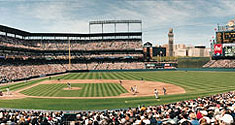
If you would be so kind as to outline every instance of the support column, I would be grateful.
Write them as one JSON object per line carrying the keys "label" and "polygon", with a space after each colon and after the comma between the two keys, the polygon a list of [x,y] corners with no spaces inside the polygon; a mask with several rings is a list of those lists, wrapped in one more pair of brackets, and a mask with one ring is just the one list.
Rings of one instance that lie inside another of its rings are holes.
{"label": "support column", "polygon": [[103,32],[103,23],[101,24],[102,26],[102,34]]}
{"label": "support column", "polygon": [[91,27],[89,22],[89,35],[91,32]]}
{"label": "support column", "polygon": [[102,26],[102,41],[103,39],[103,23],[101,24]]}
{"label": "support column", "polygon": [[116,34],[116,23],[114,23],[114,31]]}

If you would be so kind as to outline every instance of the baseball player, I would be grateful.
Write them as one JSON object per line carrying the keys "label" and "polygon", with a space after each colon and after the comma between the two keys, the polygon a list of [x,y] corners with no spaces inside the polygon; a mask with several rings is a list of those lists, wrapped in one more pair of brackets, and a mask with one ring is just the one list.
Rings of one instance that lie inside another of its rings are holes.
{"label": "baseball player", "polygon": [[0,96],[3,96],[3,92],[1,90],[0,92]]}
{"label": "baseball player", "polygon": [[163,92],[165,96],[166,94],[166,90],[163,86]]}
{"label": "baseball player", "polygon": [[122,85],[122,80],[118,81],[120,82],[120,85]]}
{"label": "baseball player", "polygon": [[131,87],[130,91],[134,94],[132,95],[135,95],[134,91],[134,87]]}
{"label": "baseball player", "polygon": [[135,95],[137,92],[137,85],[135,85],[134,90]]}
{"label": "baseball player", "polygon": [[158,92],[158,90],[156,89],[154,89],[154,94],[156,99],[159,99]]}
{"label": "baseball player", "polygon": [[6,89],[7,93],[5,94],[10,95],[10,90],[8,86]]}
{"label": "baseball player", "polygon": [[67,85],[69,89],[71,89],[71,85],[68,81]]}

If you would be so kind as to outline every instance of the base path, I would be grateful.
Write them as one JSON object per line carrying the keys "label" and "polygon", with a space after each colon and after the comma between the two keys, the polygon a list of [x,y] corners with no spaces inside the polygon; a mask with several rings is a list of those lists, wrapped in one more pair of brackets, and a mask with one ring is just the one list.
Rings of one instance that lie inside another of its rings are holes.
{"label": "base path", "polygon": [[[20,89],[16,91],[10,92],[13,94],[11,95],[0,96],[0,99],[19,99],[28,97],[33,98],[45,98],[64,99],[94,99],[113,98],[118,98],[133,97],[150,96],[154,96],[154,90],[155,88],[158,89],[160,95],[163,95],[163,87],[166,88],[167,92],[167,94],[180,94],[185,93],[185,90],[182,88],[178,86],[171,84],[164,83],[160,82],[151,81],[147,81],[127,80],[121,80],[122,81],[121,85],[128,91],[128,93],[124,93],[118,96],[100,97],[59,97],[39,96],[30,96],[22,94],[20,92],[27,89],[31,88],[40,84],[60,84],[75,83],[77,84],[82,83],[113,83],[120,84],[120,80],[94,80],[89,79],[87,80],[59,80],[61,81],[55,80],[48,80],[40,82],[24,88]],[[134,96],[130,90],[131,87],[135,87],[133,86],[137,86],[137,92]],[[79,91],[79,89],[83,89],[81,88],[76,88]],[[75,91],[75,87],[74,89],[70,89]],[[66,89],[66,91],[69,91],[69,89]]]}

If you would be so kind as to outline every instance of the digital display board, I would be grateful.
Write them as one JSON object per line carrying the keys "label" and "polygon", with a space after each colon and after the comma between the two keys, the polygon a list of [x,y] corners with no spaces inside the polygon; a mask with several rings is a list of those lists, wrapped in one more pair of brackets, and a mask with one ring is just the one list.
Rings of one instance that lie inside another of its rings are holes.
{"label": "digital display board", "polygon": [[235,46],[226,46],[223,48],[224,52],[224,56],[235,56]]}
{"label": "digital display board", "polygon": [[235,31],[231,31],[233,32],[217,32],[216,35],[216,43],[218,44],[220,44],[223,43],[221,44],[226,43],[235,43]]}
{"label": "digital display board", "polygon": [[216,42],[217,44],[221,44],[223,39],[223,33],[221,32],[217,32],[216,35]]}

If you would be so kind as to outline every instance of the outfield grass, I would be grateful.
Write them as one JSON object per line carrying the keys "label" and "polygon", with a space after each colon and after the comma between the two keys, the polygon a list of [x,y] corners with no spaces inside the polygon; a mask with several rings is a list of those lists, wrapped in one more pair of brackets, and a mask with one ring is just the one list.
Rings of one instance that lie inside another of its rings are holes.
{"label": "outfield grass", "polygon": [[0,87],[0,91],[1,91],[5,92],[7,90],[5,89],[9,87],[11,91],[12,90],[16,90],[29,86],[42,81],[46,79],[39,79],[41,80],[28,81],[27,83],[27,81],[19,83],[20,84],[14,84]]}
{"label": "outfield grass", "polygon": [[[99,79],[100,77],[103,79],[112,79],[135,80],[139,80],[142,78],[149,81],[157,81],[169,83],[177,85],[182,87],[186,90],[186,94],[161,96],[161,101],[155,101],[154,96],[148,97],[123,98],[115,99],[117,98],[107,99],[78,99],[74,100],[70,99],[43,99],[29,98],[13,100],[0,100],[0,107],[5,108],[13,108],[36,109],[63,110],[86,110],[111,109],[122,108],[135,107],[142,104],[149,105],[155,105],[174,102],[182,100],[192,99],[201,96],[206,96],[218,93],[230,91],[235,90],[235,82],[234,75],[235,77],[235,72],[196,72],[172,71],[165,71],[159,72],[100,72],[78,73],[74,73],[60,76],[52,78],[53,79]],[[10,86],[12,91],[38,82],[38,80],[30,82]]]}
{"label": "outfield grass", "polygon": [[67,88],[67,85],[65,84],[41,84],[25,90],[20,93],[31,96],[40,96],[59,97],[102,97],[113,96],[117,96],[123,93],[127,93],[128,91],[123,87],[119,84],[113,83],[90,83],[78,84],[72,83],[71,85],[72,87],[76,87],[83,88],[80,90],[63,90],[63,88]]}

